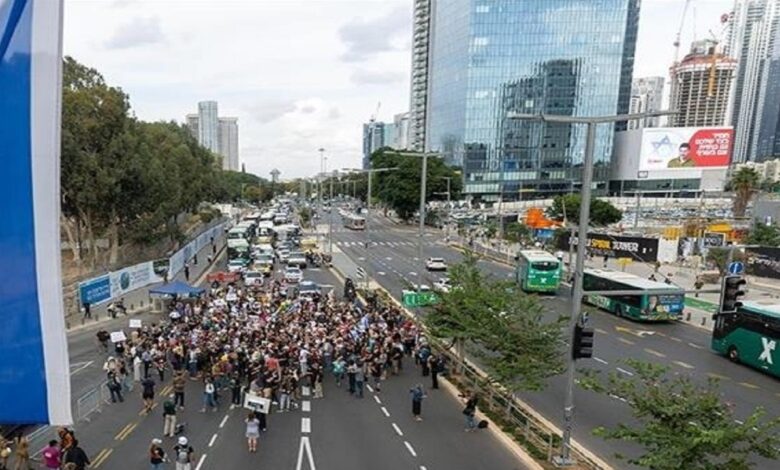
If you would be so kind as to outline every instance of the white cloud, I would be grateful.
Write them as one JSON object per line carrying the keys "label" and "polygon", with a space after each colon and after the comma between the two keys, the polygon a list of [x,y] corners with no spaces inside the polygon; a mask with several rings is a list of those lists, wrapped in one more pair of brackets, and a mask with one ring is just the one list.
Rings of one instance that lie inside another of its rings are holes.
{"label": "white cloud", "polygon": [[122,49],[131,48],[144,45],[160,43],[166,39],[160,27],[160,23],[159,18],[152,18],[134,18],[128,23],[121,25],[109,39],[105,43],[106,47],[110,49]]}
{"label": "white cloud", "polygon": [[411,21],[411,10],[406,7],[400,7],[392,10],[384,16],[367,20],[360,18],[355,18],[339,29],[339,36],[347,47],[346,52],[341,56],[342,60],[349,62],[359,62],[372,58],[375,54],[396,50],[400,47],[394,42],[400,39],[409,41],[405,34],[409,28]]}
{"label": "white cloud", "polygon": [[376,85],[395,84],[401,84],[407,77],[407,75],[399,71],[391,70],[376,70],[358,69],[353,72],[351,76],[352,82],[358,84]]}

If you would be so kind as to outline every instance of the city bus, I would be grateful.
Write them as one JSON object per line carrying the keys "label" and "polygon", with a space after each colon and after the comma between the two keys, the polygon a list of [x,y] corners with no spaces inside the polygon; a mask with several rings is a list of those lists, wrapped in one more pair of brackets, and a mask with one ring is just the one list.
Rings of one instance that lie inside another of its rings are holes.
{"label": "city bus", "polygon": [[[626,317],[634,320],[651,321],[662,321],[677,320],[682,315],[684,304],[684,290],[678,286],[650,280],[628,273],[604,269],[585,269],[583,280],[584,291],[635,290],[639,292],[634,295],[606,296],[602,295],[585,295],[582,301],[613,313],[620,317]],[[678,289],[680,293],[666,294],[658,294],[653,291]]]}
{"label": "city bus", "polygon": [[[711,348],[716,352],[727,357],[734,362],[741,363],[776,376],[780,376],[780,348],[776,347],[780,337],[780,305],[771,301],[745,301],[736,313],[719,313],[714,316],[715,320],[711,344]],[[776,356],[778,363],[774,362]]]}
{"label": "city bus", "polygon": [[365,218],[354,214],[345,214],[342,218],[343,225],[347,228],[353,230],[365,230]]}
{"label": "city bus", "polygon": [[545,251],[539,250],[522,250],[517,255],[516,279],[521,288],[527,292],[549,292],[554,293],[558,290],[561,280],[562,264],[560,260],[553,255]]}

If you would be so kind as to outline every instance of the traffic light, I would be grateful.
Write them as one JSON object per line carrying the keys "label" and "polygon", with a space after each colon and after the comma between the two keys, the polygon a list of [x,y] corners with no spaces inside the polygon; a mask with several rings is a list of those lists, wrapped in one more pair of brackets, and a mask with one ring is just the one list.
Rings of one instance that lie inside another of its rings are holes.
{"label": "traffic light", "polygon": [[735,313],[742,304],[738,299],[746,294],[743,288],[747,282],[741,275],[729,275],[724,277],[721,295],[720,309],[719,313]]}
{"label": "traffic light", "polygon": [[592,328],[583,326],[578,323],[575,327],[573,341],[572,354],[574,359],[587,358],[591,358],[593,354],[594,336],[594,331]]}

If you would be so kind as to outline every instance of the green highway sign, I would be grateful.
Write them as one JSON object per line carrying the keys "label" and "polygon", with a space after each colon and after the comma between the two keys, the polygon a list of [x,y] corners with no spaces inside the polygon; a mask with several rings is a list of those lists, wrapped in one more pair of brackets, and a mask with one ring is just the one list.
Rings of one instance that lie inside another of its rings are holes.
{"label": "green highway sign", "polygon": [[426,291],[423,292],[409,291],[404,290],[402,294],[402,302],[405,307],[422,307],[432,305],[438,302],[438,297],[434,292]]}

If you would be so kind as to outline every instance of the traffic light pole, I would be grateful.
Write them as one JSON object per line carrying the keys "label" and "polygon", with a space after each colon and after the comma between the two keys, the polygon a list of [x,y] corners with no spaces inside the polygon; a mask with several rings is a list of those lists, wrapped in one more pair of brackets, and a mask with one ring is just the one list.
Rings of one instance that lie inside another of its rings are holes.
{"label": "traffic light pole", "polygon": [[[593,174],[593,159],[595,140],[596,123],[587,123],[585,150],[585,156],[582,169],[582,184],[577,253],[573,284],[572,306],[570,316],[568,331],[573,335],[575,330],[581,319],[581,302],[583,294],[583,272],[587,241],[588,224]],[[566,395],[564,405],[564,425],[561,455],[554,458],[554,464],[561,466],[569,466],[574,464],[571,455],[571,439],[574,409],[575,361],[573,354],[567,354],[567,363]]]}
{"label": "traffic light pole", "polygon": [[[574,274],[571,313],[569,324],[570,341],[574,347],[574,336],[581,321],[581,303],[583,295],[583,274],[586,249],[592,187],[596,131],[597,125],[601,123],[610,124],[661,115],[675,114],[675,112],[663,111],[655,111],[646,113],[596,117],[580,117],[556,115],[508,113],[507,118],[512,119],[531,120],[554,123],[585,124],[586,128],[585,154],[582,169],[582,177],[581,198],[576,265]],[[575,355],[573,349],[567,356],[566,394],[564,404],[564,425],[561,454],[553,458],[553,463],[558,467],[571,466],[575,464],[571,456],[571,443],[574,412]]]}

